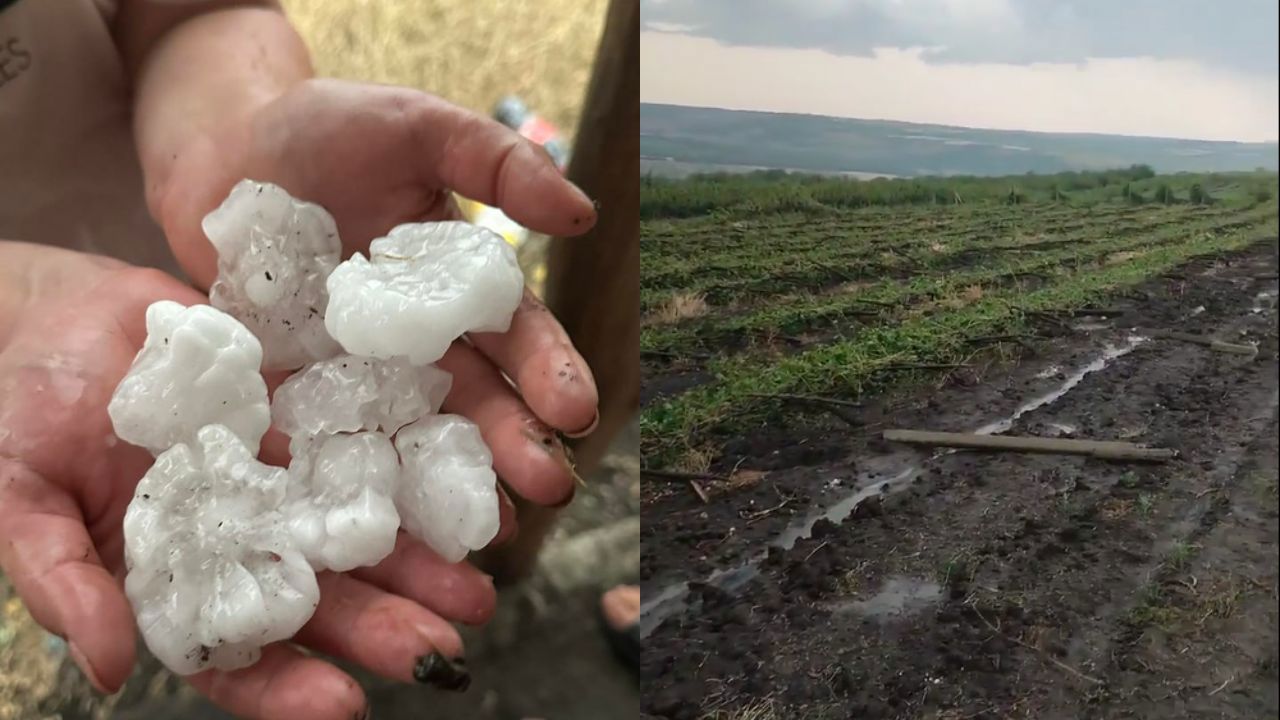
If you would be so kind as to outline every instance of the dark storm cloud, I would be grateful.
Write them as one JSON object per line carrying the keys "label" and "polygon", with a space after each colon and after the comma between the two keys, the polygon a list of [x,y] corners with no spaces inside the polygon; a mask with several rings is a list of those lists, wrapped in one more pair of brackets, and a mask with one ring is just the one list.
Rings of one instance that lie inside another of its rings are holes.
{"label": "dark storm cloud", "polygon": [[1197,61],[1214,67],[1277,75],[1277,0],[924,0],[641,0],[642,21],[650,28],[680,27],[682,32],[734,45],[819,49],[840,55],[868,56],[874,47],[926,47],[930,62],[991,62],[1025,64],[1035,62],[1077,62],[1090,58],[1146,57]]}

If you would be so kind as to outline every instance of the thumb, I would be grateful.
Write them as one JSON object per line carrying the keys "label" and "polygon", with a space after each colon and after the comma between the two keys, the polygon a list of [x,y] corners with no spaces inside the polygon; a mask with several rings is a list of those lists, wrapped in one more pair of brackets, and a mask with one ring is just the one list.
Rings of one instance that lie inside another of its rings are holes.
{"label": "thumb", "polygon": [[19,462],[0,457],[0,568],[7,574],[34,619],[47,630],[66,639],[72,658],[97,690],[110,694],[118,690],[129,676],[136,658],[135,625],[131,609],[117,581],[103,566],[74,499],[63,490],[51,484]]}

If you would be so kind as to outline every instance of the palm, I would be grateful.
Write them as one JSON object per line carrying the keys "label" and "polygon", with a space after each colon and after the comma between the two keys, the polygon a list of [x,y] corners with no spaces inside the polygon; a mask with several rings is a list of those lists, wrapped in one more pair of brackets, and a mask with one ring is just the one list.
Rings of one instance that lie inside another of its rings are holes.
{"label": "palm", "polygon": [[[39,281],[0,355],[0,390],[6,399],[0,424],[0,557],[38,622],[69,638],[77,660],[100,688],[117,687],[133,666],[133,617],[118,585],[123,571],[122,519],[138,481],[153,461],[148,452],[116,439],[106,409],[112,393],[145,339],[145,310],[153,301],[172,300],[188,305],[204,301],[202,295],[163,273],[77,257]],[[492,611],[492,587],[470,566],[446,564],[420,544],[402,535],[393,554],[380,565],[347,575],[326,574],[321,577],[322,602],[311,622],[299,633],[298,642],[363,663],[384,674],[408,680],[419,658],[433,650],[452,656],[460,652],[460,640],[445,619],[479,623]],[[255,676],[291,675],[304,685],[333,683],[338,670],[282,645],[268,649],[261,664],[240,673],[205,673],[192,681],[224,704],[243,708]],[[348,682],[346,698],[320,694],[312,701],[340,708],[360,701]],[[257,699],[252,715],[274,717],[271,704],[283,701],[270,695]],[[362,624],[368,636],[353,641],[342,630]],[[417,641],[403,639],[407,627],[416,629]]]}
{"label": "palm", "polygon": [[181,283],[160,273],[88,263],[77,273],[54,277],[52,285],[39,288],[42,297],[33,298],[0,357],[0,396],[7,398],[0,424],[0,455],[22,458],[31,470],[76,500],[94,543],[109,569],[118,572],[122,560],[121,519],[137,482],[152,460],[146,451],[116,440],[105,408],[110,396],[140,347],[145,332],[140,323],[147,305],[163,298],[195,303],[200,297]]}

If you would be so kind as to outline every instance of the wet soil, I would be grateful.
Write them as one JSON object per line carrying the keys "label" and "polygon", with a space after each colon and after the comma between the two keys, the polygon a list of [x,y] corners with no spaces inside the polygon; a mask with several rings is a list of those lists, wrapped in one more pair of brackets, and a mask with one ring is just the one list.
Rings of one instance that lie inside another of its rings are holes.
{"label": "wet soil", "polygon": [[[721,463],[771,471],[749,488],[719,493],[706,505],[689,492],[658,493],[644,504],[642,579],[645,603],[644,712],[655,717],[692,719],[716,711],[812,718],[1263,718],[1279,714],[1277,653],[1277,410],[1276,245],[1274,238],[1232,257],[1194,263],[1115,298],[1108,306],[1124,311],[1108,322],[1080,322],[1081,331],[1044,343],[1014,367],[993,367],[967,381],[869,406],[849,423],[802,417],[760,428],[728,447]],[[1009,433],[1124,440],[1177,449],[1178,459],[1159,465],[1124,464],[1079,457],[916,450],[877,439],[884,427],[972,431],[1003,419]],[[1142,339],[1155,329],[1176,329],[1259,346],[1253,358],[1228,355],[1181,341]]]}

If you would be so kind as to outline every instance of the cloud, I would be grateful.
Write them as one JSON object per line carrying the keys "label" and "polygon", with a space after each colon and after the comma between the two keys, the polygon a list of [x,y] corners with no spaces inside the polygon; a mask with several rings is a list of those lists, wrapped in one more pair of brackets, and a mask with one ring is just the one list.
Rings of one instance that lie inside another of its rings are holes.
{"label": "cloud", "polygon": [[1188,60],[1223,69],[1273,77],[1279,76],[1277,29],[1280,13],[1274,0],[889,0],[641,0],[641,16],[647,30],[666,30],[711,39],[726,45],[823,50],[837,56],[871,57],[877,47],[925,48],[922,58],[934,64],[979,63],[1082,63],[1092,59],[1149,57],[1158,60]]}
{"label": "cloud", "polygon": [[1097,59],[1063,63],[935,63],[926,50],[877,47],[863,56],[837,55],[825,50],[769,47],[726,46],[712,39],[644,30],[641,35],[641,99],[650,102],[881,119],[963,126],[1060,132],[1092,132],[1218,140],[1275,141],[1280,120],[1280,86],[1273,80],[1215,68],[1189,60],[1138,58]]}

